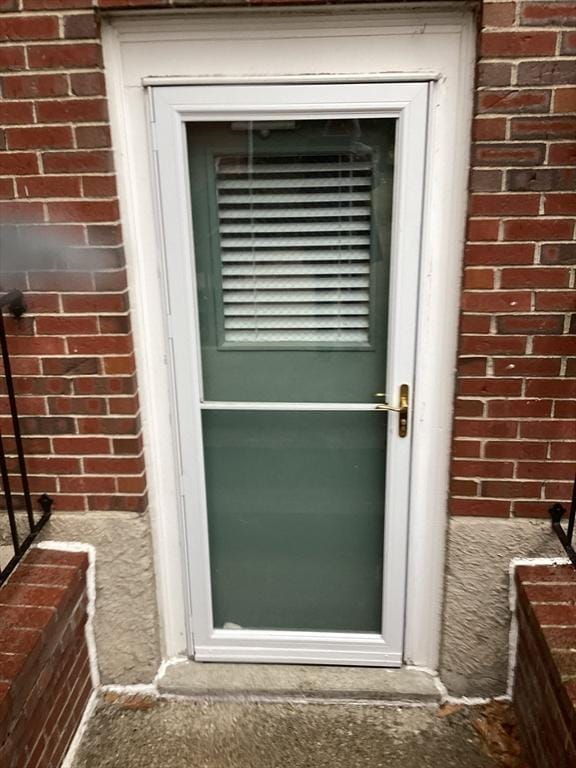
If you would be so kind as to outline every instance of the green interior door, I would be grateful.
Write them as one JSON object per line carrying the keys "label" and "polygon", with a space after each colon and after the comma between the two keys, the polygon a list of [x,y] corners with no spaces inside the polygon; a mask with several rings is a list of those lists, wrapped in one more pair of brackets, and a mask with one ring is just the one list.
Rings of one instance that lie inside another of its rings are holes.
{"label": "green interior door", "polygon": [[232,628],[380,633],[381,628],[386,435],[386,413],[359,409],[385,386],[389,264],[395,124],[393,119],[328,119],[248,123],[189,123],[188,138],[203,377],[203,429],[213,616],[215,628]]}

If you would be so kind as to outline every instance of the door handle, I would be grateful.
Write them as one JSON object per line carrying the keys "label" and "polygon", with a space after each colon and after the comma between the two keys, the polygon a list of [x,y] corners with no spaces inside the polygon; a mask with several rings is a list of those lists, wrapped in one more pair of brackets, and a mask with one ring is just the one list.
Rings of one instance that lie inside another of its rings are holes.
{"label": "door handle", "polygon": [[[399,406],[394,406],[383,403],[375,406],[376,410],[383,411],[389,411],[399,413],[398,433],[401,438],[406,437],[408,432],[409,398],[409,385],[405,384],[401,384],[399,391]],[[373,397],[386,397],[385,393],[375,393]]]}

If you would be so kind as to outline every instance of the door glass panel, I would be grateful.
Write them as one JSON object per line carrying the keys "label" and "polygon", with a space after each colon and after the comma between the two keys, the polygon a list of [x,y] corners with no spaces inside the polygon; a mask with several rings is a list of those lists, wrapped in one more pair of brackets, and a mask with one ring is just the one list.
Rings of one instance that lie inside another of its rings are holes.
{"label": "door glass panel", "polygon": [[206,400],[248,401],[369,402],[385,380],[389,262],[395,127],[394,119],[368,119],[234,123],[189,124],[188,135],[200,321],[204,396]]}
{"label": "door glass panel", "polygon": [[[202,410],[214,627],[380,633],[381,629],[386,432],[386,413],[373,411],[298,411],[299,403],[374,403],[374,393],[383,391],[385,380],[395,123],[394,119],[328,120],[195,124],[188,125],[188,137],[204,401],[220,401],[220,410]],[[258,402],[261,410],[235,410],[240,402]],[[290,403],[288,410],[266,410],[266,403]]]}
{"label": "door glass panel", "polygon": [[367,412],[286,412],[204,411],[203,415],[214,623],[214,627],[298,630],[380,632],[382,592],[383,506],[386,429],[386,415]]}

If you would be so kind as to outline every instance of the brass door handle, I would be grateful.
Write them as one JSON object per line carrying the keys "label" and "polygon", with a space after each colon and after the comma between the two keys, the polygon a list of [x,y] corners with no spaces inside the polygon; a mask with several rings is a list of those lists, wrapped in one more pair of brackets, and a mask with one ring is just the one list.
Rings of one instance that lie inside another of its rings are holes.
{"label": "brass door handle", "polygon": [[[409,397],[409,386],[406,384],[401,384],[399,392],[399,406],[394,406],[386,404],[378,404],[375,406],[376,410],[385,411],[397,412],[399,416],[398,432],[400,437],[406,437],[408,432]],[[385,393],[375,393],[373,397],[386,397]]]}

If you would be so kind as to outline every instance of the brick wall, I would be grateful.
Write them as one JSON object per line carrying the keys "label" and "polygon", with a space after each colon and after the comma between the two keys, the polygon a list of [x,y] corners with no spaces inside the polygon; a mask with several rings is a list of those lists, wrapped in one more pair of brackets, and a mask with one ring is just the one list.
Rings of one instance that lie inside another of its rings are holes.
{"label": "brick wall", "polygon": [[482,9],[470,183],[469,214],[463,290],[452,474],[452,513],[459,515],[544,517],[552,500],[569,500],[576,459],[576,361],[568,356],[576,353],[575,327],[571,313],[576,307],[576,294],[574,290],[576,187],[576,2],[491,2],[485,0]]}
{"label": "brick wall", "polygon": [[[98,0],[0,0],[1,65],[7,70],[2,79],[0,174],[0,215],[28,220],[43,239],[50,231],[75,246],[66,252],[66,270],[58,247],[24,269],[21,259],[7,259],[3,248],[0,283],[3,288],[23,287],[29,297],[31,316],[12,327],[28,451],[34,454],[30,466],[34,491],[54,494],[56,511],[143,510],[146,504],[144,470],[124,267],[98,27],[98,9],[235,4],[235,0]],[[487,0],[482,4],[477,97],[458,377],[451,509],[456,515],[541,516],[551,500],[566,500],[576,453],[574,416],[575,366],[567,357],[575,345],[569,334],[574,282],[570,267],[576,260],[573,238],[576,195],[576,135],[574,75],[576,71],[576,12],[574,2]]]}
{"label": "brick wall", "polygon": [[58,768],[79,723],[92,690],[85,630],[87,613],[86,572],[88,562],[86,554],[32,549],[0,590],[0,765],[4,768]]}
{"label": "brick wall", "polygon": [[573,768],[576,763],[576,571],[570,566],[523,566],[516,569],[516,581],[518,593],[517,614],[519,632],[517,663],[513,697],[522,744],[532,768]]}

